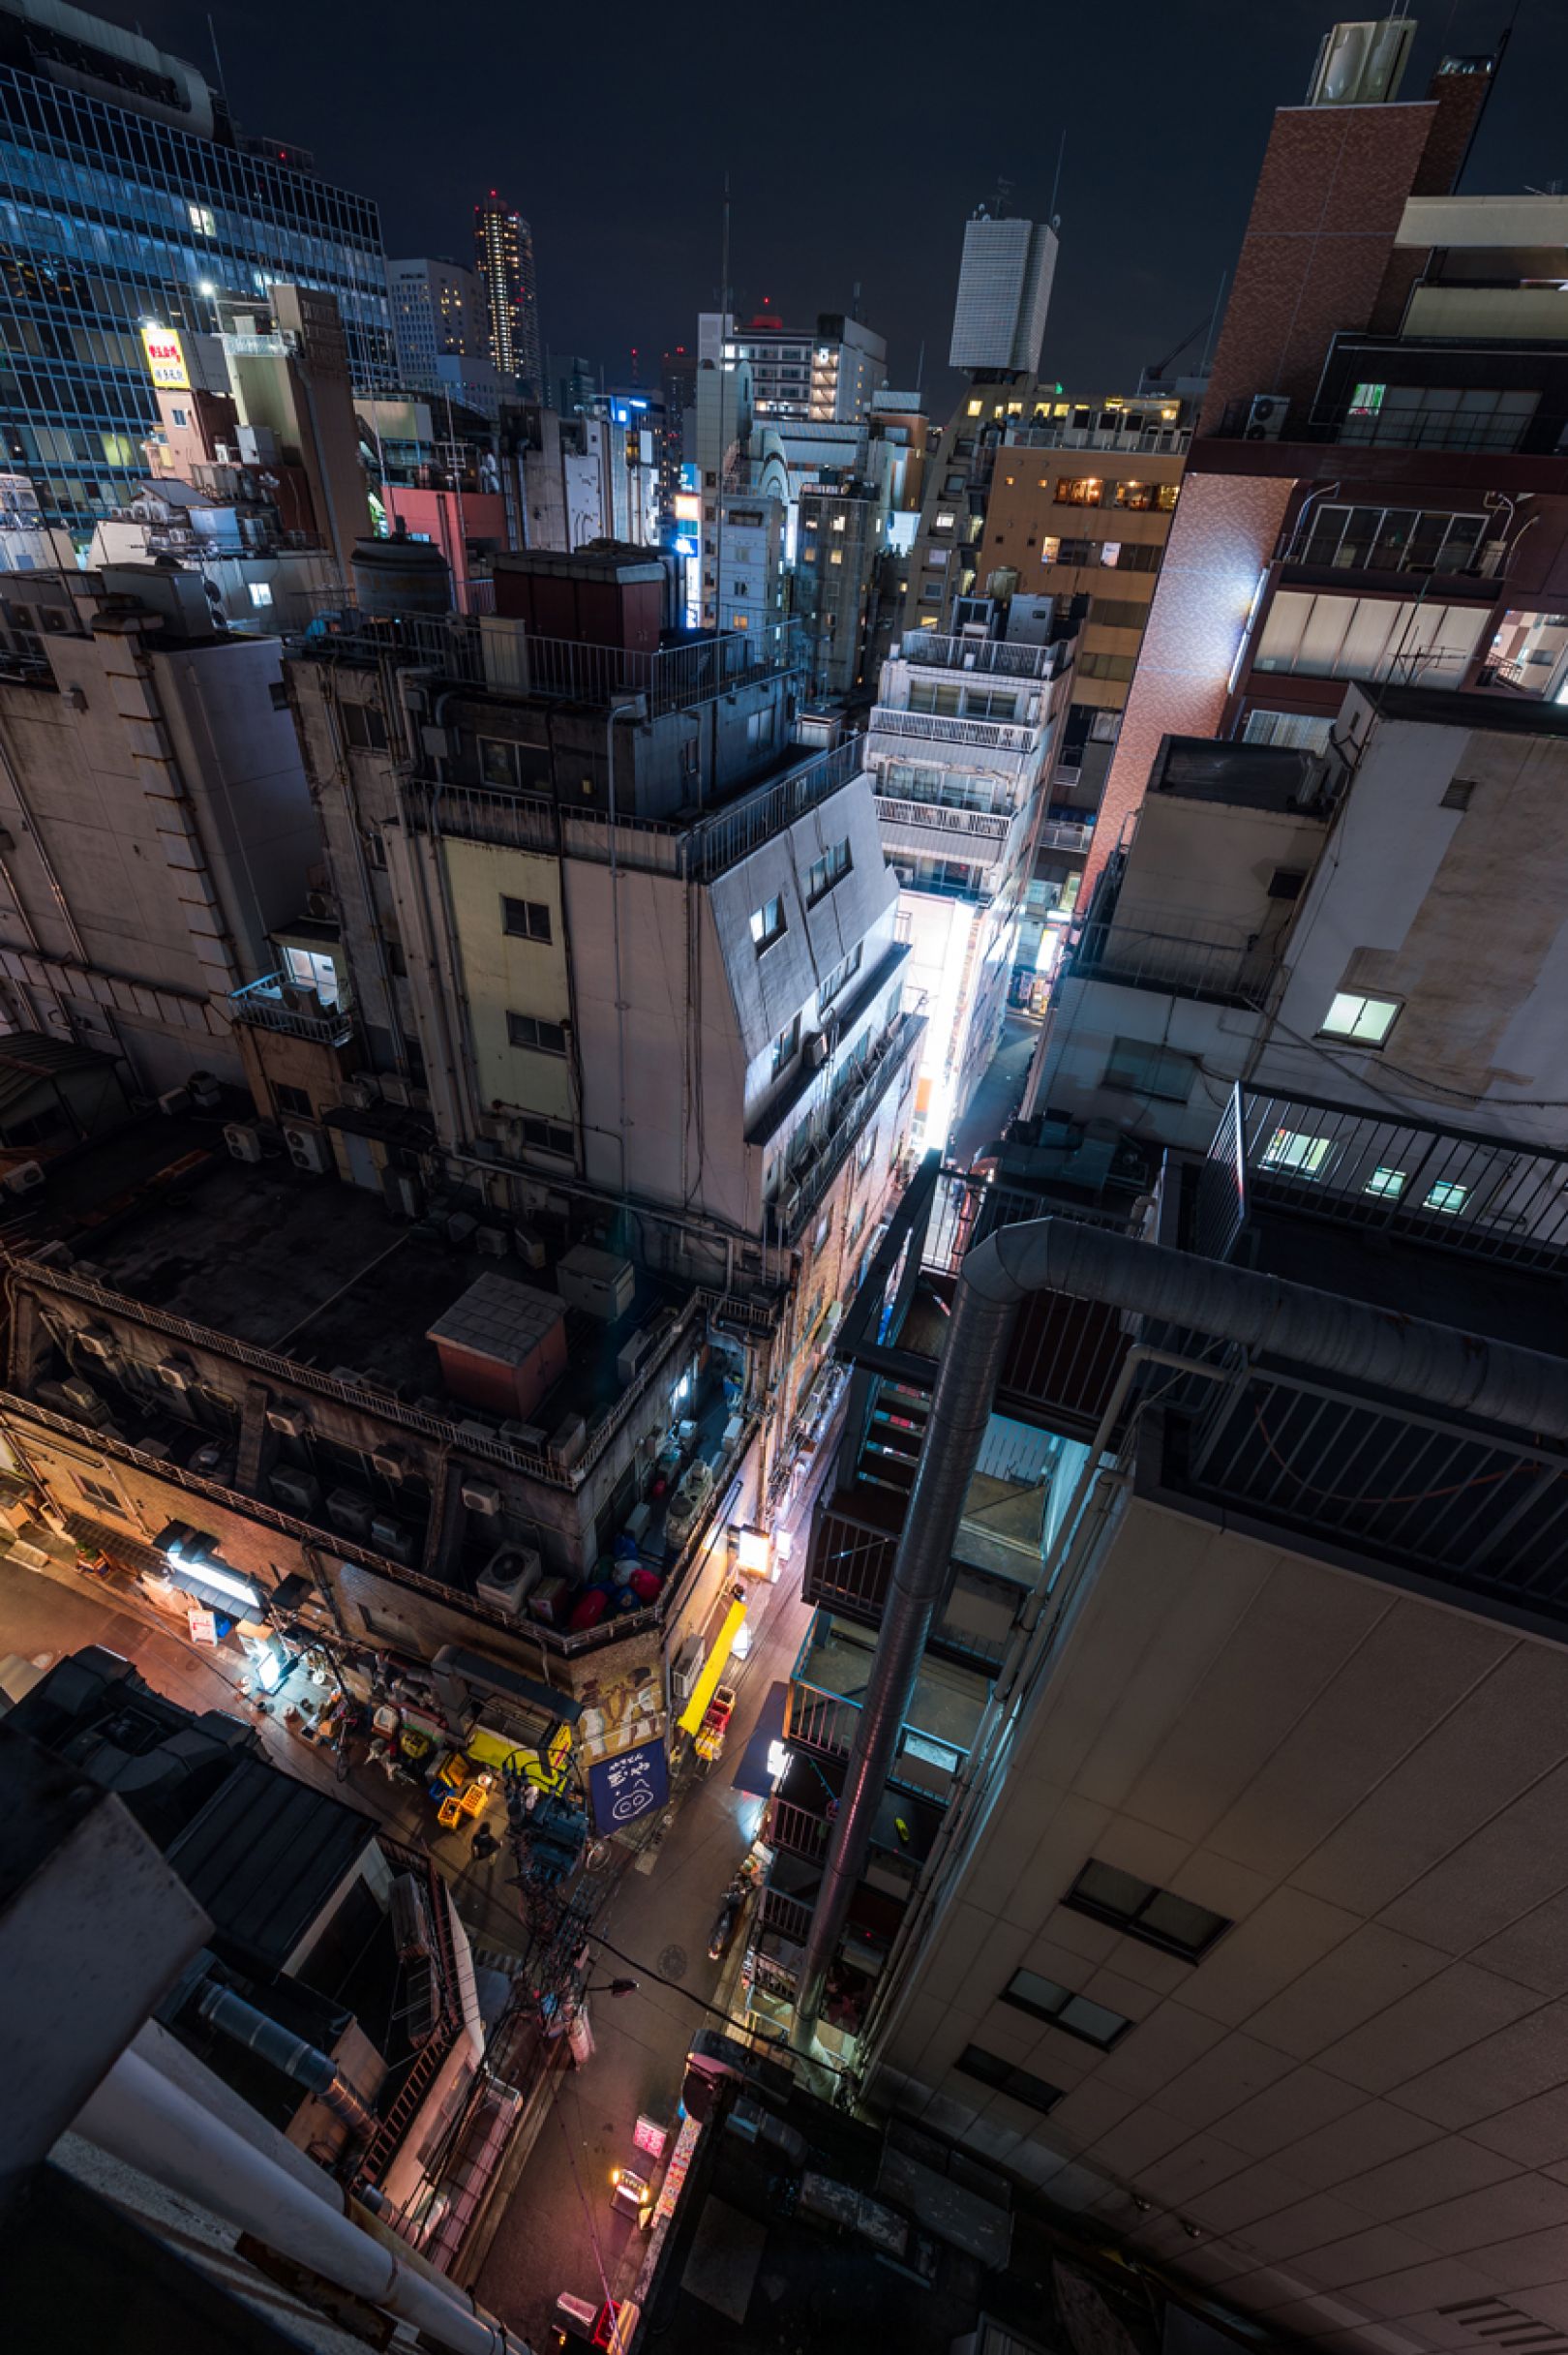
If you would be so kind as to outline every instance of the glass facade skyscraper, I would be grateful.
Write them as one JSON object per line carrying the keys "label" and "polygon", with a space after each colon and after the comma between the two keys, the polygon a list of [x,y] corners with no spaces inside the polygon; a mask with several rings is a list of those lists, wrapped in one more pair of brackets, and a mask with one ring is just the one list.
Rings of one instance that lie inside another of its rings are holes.
{"label": "glass facade skyscraper", "polygon": [[[103,46],[62,38],[21,7],[0,5],[0,427],[6,467],[32,476],[45,518],[79,532],[127,499],[146,469],[139,445],[159,420],[139,332],[144,319],[200,334],[215,327],[211,290],[264,301],[271,282],[292,282],[333,293],[342,313],[355,383],[372,389],[396,378],[384,258],[376,204],[317,179],[299,151],[241,135],[199,73],[106,22]],[[71,71],[75,87],[49,78],[58,66]]]}

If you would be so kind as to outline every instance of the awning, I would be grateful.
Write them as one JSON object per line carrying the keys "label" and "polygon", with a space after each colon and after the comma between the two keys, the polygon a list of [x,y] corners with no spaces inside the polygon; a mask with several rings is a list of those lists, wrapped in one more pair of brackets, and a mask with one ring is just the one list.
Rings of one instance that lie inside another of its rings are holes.
{"label": "awning", "polygon": [[699,1731],[727,1663],[738,1633],[746,1616],[747,1605],[743,1599],[732,1603],[708,1659],[698,1678],[690,1699],[678,1722],[681,1731],[693,1736]]}

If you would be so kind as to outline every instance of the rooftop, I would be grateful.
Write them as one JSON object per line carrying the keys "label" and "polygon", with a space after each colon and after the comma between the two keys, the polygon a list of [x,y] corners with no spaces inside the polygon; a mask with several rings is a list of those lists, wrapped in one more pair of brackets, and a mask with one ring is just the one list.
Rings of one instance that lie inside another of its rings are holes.
{"label": "rooftop", "polygon": [[[1304,749],[1170,735],[1162,740],[1147,790],[1186,799],[1262,810],[1289,811],[1321,807],[1325,798],[1324,757]],[[1433,694],[1431,701],[1451,703],[1456,699]]]}

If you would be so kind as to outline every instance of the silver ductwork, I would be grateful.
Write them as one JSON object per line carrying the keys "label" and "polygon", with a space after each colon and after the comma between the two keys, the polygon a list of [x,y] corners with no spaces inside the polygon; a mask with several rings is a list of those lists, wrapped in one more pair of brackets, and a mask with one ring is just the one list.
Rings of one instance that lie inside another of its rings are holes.
{"label": "silver ductwork", "polygon": [[1095,1302],[1423,1404],[1479,1417],[1540,1436],[1568,1442],[1568,1362],[1539,1352],[1057,1216],[1003,1228],[973,1250],[962,1263],[920,1458],[893,1566],[883,1619],[800,1972],[795,2041],[807,2047],[903,1724],[924,1645],[950,1579],[953,1546],[1018,1302],[1041,1290]]}

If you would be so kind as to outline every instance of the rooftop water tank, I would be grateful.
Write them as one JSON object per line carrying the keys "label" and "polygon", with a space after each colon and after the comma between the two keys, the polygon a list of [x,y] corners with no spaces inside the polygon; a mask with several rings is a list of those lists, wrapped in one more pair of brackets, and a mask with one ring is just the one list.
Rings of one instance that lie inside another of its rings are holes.
{"label": "rooftop water tank", "polygon": [[439,550],[430,542],[411,539],[402,528],[390,538],[364,538],[355,543],[350,565],[360,610],[372,615],[446,614],[452,611],[452,591],[449,566]]}

